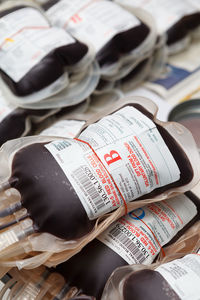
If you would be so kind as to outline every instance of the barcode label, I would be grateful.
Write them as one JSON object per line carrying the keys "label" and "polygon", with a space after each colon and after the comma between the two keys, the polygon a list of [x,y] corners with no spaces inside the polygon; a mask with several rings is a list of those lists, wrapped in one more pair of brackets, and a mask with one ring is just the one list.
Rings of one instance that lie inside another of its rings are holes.
{"label": "barcode label", "polygon": [[97,210],[102,209],[105,205],[104,201],[103,200],[96,189],[94,185],[90,180],[81,167],[80,167],[73,171],[72,176],[79,185],[82,190],[88,195],[90,199],[93,203],[96,206]]}
{"label": "barcode label", "polygon": [[116,238],[117,239],[121,242],[123,248],[129,250],[136,261],[140,264],[142,264],[146,259],[146,258],[143,254],[138,248],[133,241],[128,238],[125,233],[121,232],[121,230],[115,227],[110,231],[109,235]]}
{"label": "barcode label", "polygon": [[152,263],[163,246],[169,242],[177,233],[180,230],[197,214],[197,209],[190,199],[183,195],[176,196],[177,197],[156,203],[151,203],[144,207],[135,210],[120,218],[101,234],[98,237],[99,240],[110,248],[125,260],[129,264],[138,263],[148,265]]}

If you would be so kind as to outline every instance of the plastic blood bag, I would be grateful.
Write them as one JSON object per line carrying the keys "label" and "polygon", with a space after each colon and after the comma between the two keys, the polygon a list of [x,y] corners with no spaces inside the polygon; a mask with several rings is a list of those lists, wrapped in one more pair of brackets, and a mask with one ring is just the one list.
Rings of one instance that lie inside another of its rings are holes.
{"label": "plastic blood bag", "polygon": [[190,36],[194,36],[195,38],[199,38],[200,18],[200,12],[194,12],[194,13],[183,16],[180,20],[167,30],[167,45],[172,48],[171,53],[172,54],[178,52],[179,52],[185,48],[188,44],[188,39],[190,42]]}
{"label": "plastic blood bag", "polygon": [[199,3],[196,1],[192,1],[188,0],[174,3],[173,0],[169,0],[165,1],[161,0],[147,0],[149,1],[137,0],[132,1],[126,0],[115,0],[116,3],[123,5],[140,7],[149,12],[154,18],[157,25],[158,31],[160,35],[166,36],[166,43],[169,48],[169,54],[174,54],[184,50],[188,46],[191,41],[191,38],[199,38],[200,18]]}
{"label": "plastic blood bag", "polygon": [[166,300],[176,299],[177,300],[182,300],[186,299],[197,300],[199,299],[200,289],[200,254],[190,254],[182,258],[170,262],[160,266],[154,270],[149,270],[145,269],[140,271],[135,272],[129,276],[124,280],[123,289],[123,296],[118,299],[131,300],[134,294],[138,300],[148,299],[153,300],[161,299]]}
{"label": "plastic blood bag", "polygon": [[0,145],[11,139],[14,139],[23,136],[27,135],[30,132],[32,123],[39,123],[43,121],[44,119],[53,114],[56,110],[35,110],[19,108],[15,108],[2,119],[2,121],[0,117]]}
{"label": "plastic blood bag", "polygon": [[[1,8],[0,15],[0,22],[2,30],[0,42],[1,46],[0,57],[0,67],[2,80],[16,96],[25,96],[37,93],[45,90],[45,95],[51,96],[57,93],[66,87],[68,83],[67,75],[65,68],[77,64],[87,54],[88,47],[82,43],[77,41],[68,34],[62,29],[50,27],[49,23],[45,17],[37,8],[29,6],[21,6],[20,5],[7,9]],[[49,87],[48,94],[46,88]],[[42,97],[41,93],[38,97]]]}
{"label": "plastic blood bag", "polygon": [[113,64],[120,60],[122,56],[138,48],[147,37],[150,31],[147,25],[145,24],[136,17],[118,5],[110,1],[100,0],[102,1],[77,0],[73,3],[69,0],[59,0],[57,1],[51,0],[46,3],[43,6],[49,19],[53,25],[61,27],[78,39],[85,41],[89,44],[91,43],[95,50],[97,59],[100,65]]}
{"label": "plastic blood bag", "polygon": [[[194,248],[198,248],[199,223],[195,221],[199,220],[200,204],[199,199],[190,192],[186,195],[180,195],[169,200],[149,204],[139,209],[133,211],[118,220],[108,227],[108,229],[87,245],[77,254],[67,261],[57,266],[57,268],[47,269],[44,266],[30,271],[18,271],[20,276],[27,283],[22,292],[20,289],[20,295],[32,295],[34,291],[45,298],[42,291],[48,290],[52,295],[54,300],[63,299],[68,299],[66,295],[74,295],[74,299],[88,299],[84,294],[88,294],[92,296],[96,299],[100,299],[105,284],[108,278],[115,269],[121,266],[140,264],[149,265],[154,262],[159,252],[165,253],[166,247],[163,250],[162,246],[167,245],[168,253],[170,258],[169,250],[170,252],[177,255],[181,241],[184,236],[184,245],[189,243],[190,247],[187,251],[193,251]],[[59,280],[55,286],[56,277],[61,276],[63,280]],[[16,275],[12,272],[8,272],[12,277],[16,279]],[[51,286],[51,291],[48,287]],[[167,256],[163,258],[166,260]]]}
{"label": "plastic blood bag", "polygon": [[190,193],[190,198],[184,195],[156,203],[152,203],[134,211],[110,225],[107,230],[86,246],[80,252],[64,263],[57,266],[56,270],[63,275],[70,286],[75,286],[86,294],[94,296],[100,300],[105,284],[109,277],[116,268],[130,264],[143,264],[148,265],[154,262],[158,254],[163,251],[162,246],[173,243],[190,227],[199,219],[200,213],[200,200]]}
{"label": "plastic blood bag", "polygon": [[[81,133],[77,139],[54,140],[49,143],[36,142],[24,147],[17,151],[12,159],[12,167],[10,179],[1,185],[2,190],[11,186],[17,189],[21,195],[21,202],[15,206],[1,212],[2,217],[23,207],[27,209],[30,218],[33,222],[33,227],[27,228],[27,234],[34,232],[47,232],[64,239],[70,240],[79,238],[91,231],[97,218],[124,205],[126,211],[133,201],[147,199],[151,202],[152,198],[161,194],[163,198],[167,197],[167,191],[177,191],[182,192],[196,182],[198,177],[198,171],[196,167],[198,159],[197,149],[192,147],[194,142],[190,134],[181,125],[165,127],[164,123],[152,121],[153,115],[135,101],[125,103],[123,109],[119,106],[111,109],[109,114],[97,122],[97,119]],[[193,155],[189,156],[181,146],[183,141],[183,133],[187,136]],[[152,103],[143,98],[147,106]],[[175,134],[178,128],[178,135]]]}
{"label": "plastic blood bag", "polygon": [[[199,235],[200,233],[199,228],[200,223],[198,221],[174,244],[165,248],[165,250],[170,250],[164,259],[158,261],[154,264],[149,266],[139,265],[138,264],[119,268],[114,271],[107,282],[101,299],[104,300],[114,299],[121,300],[128,300],[132,299],[132,295],[135,295],[136,299],[149,299],[153,300],[162,299],[170,299],[184,300],[188,299],[197,300],[199,299],[199,278],[200,280],[199,263]],[[182,244],[181,248],[178,247]]]}

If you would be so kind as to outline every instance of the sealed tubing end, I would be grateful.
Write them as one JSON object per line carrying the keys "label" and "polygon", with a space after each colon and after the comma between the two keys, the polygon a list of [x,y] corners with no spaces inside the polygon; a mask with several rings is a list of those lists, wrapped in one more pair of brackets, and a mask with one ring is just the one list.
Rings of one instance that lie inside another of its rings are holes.
{"label": "sealed tubing end", "polygon": [[22,207],[22,206],[21,202],[16,202],[18,203],[13,204],[10,206],[0,211],[0,218],[3,218],[13,214],[15,212],[21,209]]}

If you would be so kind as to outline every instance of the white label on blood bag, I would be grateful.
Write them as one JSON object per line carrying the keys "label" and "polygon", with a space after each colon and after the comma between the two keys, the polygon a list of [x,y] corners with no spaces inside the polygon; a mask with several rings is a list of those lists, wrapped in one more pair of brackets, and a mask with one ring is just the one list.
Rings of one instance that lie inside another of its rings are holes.
{"label": "white label on blood bag", "polygon": [[188,0],[188,1],[191,7],[193,4],[194,8],[195,6],[196,8],[199,12],[200,8],[200,4],[199,0]]}
{"label": "white label on blood bag", "polygon": [[136,0],[132,1],[128,0],[118,0],[116,2],[120,3],[123,5],[124,4],[141,7],[143,9],[147,10],[154,18],[156,22],[159,33],[162,33],[166,31],[171,27],[184,16],[191,14],[198,11],[197,7],[188,1],[184,1],[162,0]]}
{"label": "white label on blood bag", "polygon": [[179,180],[180,176],[180,171],[173,157],[157,129],[155,124],[147,117],[132,106],[127,106],[89,126],[83,131],[79,137],[79,141],[73,140],[55,141],[45,146],[49,150],[65,173],[74,188],[90,219],[93,219],[120,206],[125,202],[129,202],[160,187]]}
{"label": "white label on blood bag", "polygon": [[184,257],[185,258],[178,259],[162,265],[155,270],[160,273],[180,298],[182,300],[200,300],[200,254],[191,254]]}
{"label": "white label on blood bag", "polygon": [[150,204],[142,208],[137,209],[110,225],[108,229],[101,234],[97,238],[119,255],[129,264],[151,264],[161,250],[161,247],[168,243],[197,213],[196,207],[192,201],[183,194],[172,199],[167,200]]}
{"label": "white label on blood bag", "polygon": [[140,21],[134,16],[130,13],[116,4],[112,2],[103,0],[72,0],[61,0],[50,8],[47,12],[47,14],[50,19],[52,24],[63,28],[67,30],[73,36],[89,44],[92,44],[96,51],[97,52],[113,37],[120,32],[125,31],[129,29],[139,25]]}
{"label": "white label on blood bag", "polygon": [[85,121],[71,120],[62,120],[57,122],[48,128],[44,130],[40,133],[40,135],[47,136],[57,136],[69,138],[74,138],[79,132],[85,123]]}
{"label": "white label on blood bag", "polygon": [[49,24],[45,18],[40,12],[33,8],[24,8],[15,11],[5,16],[0,19],[0,68],[16,82],[20,81],[24,76],[29,71],[50,52],[54,49],[69,44],[76,42],[70,35],[60,28],[50,28]]}

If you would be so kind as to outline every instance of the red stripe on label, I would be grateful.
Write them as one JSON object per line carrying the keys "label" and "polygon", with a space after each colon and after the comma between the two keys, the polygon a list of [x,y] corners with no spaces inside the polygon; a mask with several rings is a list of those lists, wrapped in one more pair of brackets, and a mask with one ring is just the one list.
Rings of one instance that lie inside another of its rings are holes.
{"label": "red stripe on label", "polygon": [[77,138],[73,138],[76,140],[80,142],[84,143],[89,146],[89,147],[92,151],[94,154],[98,159],[104,167],[109,175],[114,184],[120,195],[123,201],[125,210],[125,214],[129,213],[128,212],[128,210],[126,202],[122,194],[115,181],[113,177],[105,166],[100,158],[96,152],[93,148],[88,142],[81,140]]}

